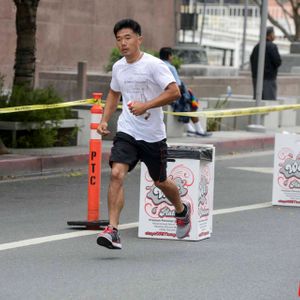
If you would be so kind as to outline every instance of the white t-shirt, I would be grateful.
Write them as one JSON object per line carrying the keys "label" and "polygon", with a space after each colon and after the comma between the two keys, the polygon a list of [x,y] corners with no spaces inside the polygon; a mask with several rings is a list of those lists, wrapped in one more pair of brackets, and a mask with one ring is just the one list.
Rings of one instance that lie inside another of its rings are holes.
{"label": "white t-shirt", "polygon": [[161,107],[154,108],[149,110],[150,116],[146,121],[144,116],[134,116],[129,110],[127,105],[129,101],[139,101],[144,102],[149,101],[161,94],[168,85],[173,82],[176,82],[171,72],[163,61],[149,54],[144,53],[141,59],[131,64],[127,63],[124,57],[115,63],[112,70],[112,79],[110,84],[111,90],[122,93],[123,109],[118,121],[117,131],[121,131],[130,135],[137,140],[143,140],[149,142],[156,142],[166,138],[166,134],[165,125],[163,121],[163,112]]}

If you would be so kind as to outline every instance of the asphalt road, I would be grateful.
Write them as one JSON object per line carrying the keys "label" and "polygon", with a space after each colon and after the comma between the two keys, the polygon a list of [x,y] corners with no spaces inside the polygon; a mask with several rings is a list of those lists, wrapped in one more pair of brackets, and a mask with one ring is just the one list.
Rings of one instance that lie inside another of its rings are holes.
{"label": "asphalt road", "polygon": [[[216,157],[213,229],[212,238],[197,242],[176,241],[138,238],[135,224],[138,220],[139,168],[128,176],[126,187],[126,204],[120,222],[124,225],[129,224],[129,228],[121,231],[123,250],[114,251],[99,247],[96,243],[96,232],[68,228],[67,220],[86,220],[87,177],[86,173],[22,179],[0,182],[0,299],[158,299],[279,299],[299,299],[298,294],[300,279],[300,208],[271,207],[273,152],[263,153]],[[109,172],[102,173],[101,218],[107,219],[106,193]],[[237,208],[237,211],[223,211],[227,208]],[[252,209],[254,204],[262,204],[260,208]],[[239,209],[249,205],[249,210]]]}

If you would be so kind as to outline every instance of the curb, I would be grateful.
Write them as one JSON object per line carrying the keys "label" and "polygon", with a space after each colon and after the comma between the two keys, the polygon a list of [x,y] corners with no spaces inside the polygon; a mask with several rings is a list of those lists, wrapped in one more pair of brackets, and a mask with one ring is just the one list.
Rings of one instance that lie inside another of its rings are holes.
{"label": "curb", "polygon": [[274,143],[275,139],[273,135],[269,137],[259,138],[255,138],[236,140],[222,141],[218,142],[218,141],[213,143],[216,149],[216,155],[222,155],[234,153],[238,152],[257,151],[270,150],[274,148]]}
{"label": "curb", "polygon": [[[74,154],[70,155],[61,155],[39,156],[24,156],[20,157],[20,155],[6,155],[11,156],[0,160],[0,178],[11,177],[34,175],[41,175],[53,172],[53,171],[58,172],[76,170],[88,167],[89,154]],[[105,151],[102,155],[102,163],[108,163],[110,153]]]}

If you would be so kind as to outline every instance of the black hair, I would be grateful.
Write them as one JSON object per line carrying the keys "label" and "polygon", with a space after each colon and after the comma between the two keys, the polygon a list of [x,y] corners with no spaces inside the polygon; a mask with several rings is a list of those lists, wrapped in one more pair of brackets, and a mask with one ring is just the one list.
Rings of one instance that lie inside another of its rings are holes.
{"label": "black hair", "polygon": [[159,54],[160,59],[164,60],[168,60],[169,58],[172,54],[172,48],[168,47],[164,47],[160,49]]}
{"label": "black hair", "polygon": [[274,27],[272,26],[268,26],[266,30],[266,35],[269,36],[270,34],[274,33]]}
{"label": "black hair", "polygon": [[117,34],[121,29],[128,28],[132,29],[132,31],[140,36],[141,36],[141,26],[135,21],[131,19],[123,19],[116,23],[113,30],[115,37]]}

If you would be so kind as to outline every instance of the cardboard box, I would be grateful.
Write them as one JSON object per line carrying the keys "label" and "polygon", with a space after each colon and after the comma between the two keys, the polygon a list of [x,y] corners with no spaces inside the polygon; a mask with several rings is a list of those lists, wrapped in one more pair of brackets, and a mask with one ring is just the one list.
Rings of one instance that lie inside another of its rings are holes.
{"label": "cardboard box", "polygon": [[294,206],[300,207],[300,135],[294,134],[281,134],[277,133],[275,137],[274,162],[273,183],[272,205]]}
{"label": "cardboard box", "polygon": [[[214,189],[214,171],[215,149],[212,145],[198,145],[189,147],[177,146],[173,146],[169,148],[167,174],[175,182],[178,187],[181,197],[184,202],[190,202],[192,209],[190,234],[184,240],[198,241],[210,237],[212,232],[213,195]],[[139,225],[138,236],[142,238],[172,239],[176,240],[176,224],[174,207],[161,191],[154,184],[148,173],[146,166],[142,163],[141,170],[140,203],[139,214]]]}

